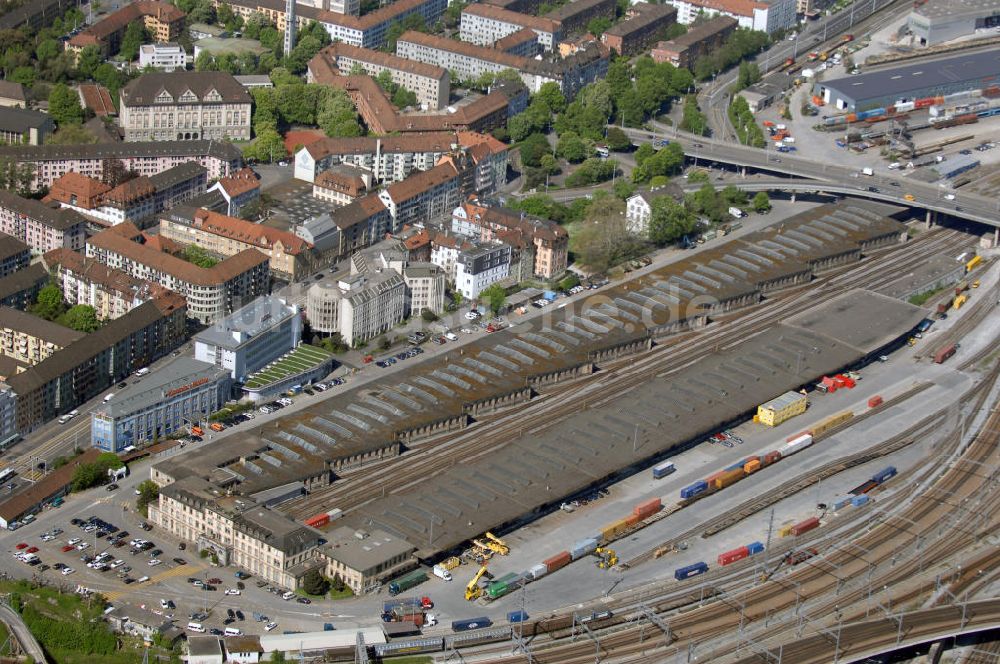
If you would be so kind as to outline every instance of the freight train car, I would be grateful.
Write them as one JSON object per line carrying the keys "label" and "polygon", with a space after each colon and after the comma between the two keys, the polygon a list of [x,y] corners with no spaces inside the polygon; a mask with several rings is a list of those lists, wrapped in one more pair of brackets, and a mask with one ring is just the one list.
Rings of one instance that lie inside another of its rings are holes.
{"label": "freight train car", "polygon": [[811,434],[815,437],[825,434],[829,430],[846,422],[854,417],[853,411],[848,410],[828,417],[812,427],[810,430]]}

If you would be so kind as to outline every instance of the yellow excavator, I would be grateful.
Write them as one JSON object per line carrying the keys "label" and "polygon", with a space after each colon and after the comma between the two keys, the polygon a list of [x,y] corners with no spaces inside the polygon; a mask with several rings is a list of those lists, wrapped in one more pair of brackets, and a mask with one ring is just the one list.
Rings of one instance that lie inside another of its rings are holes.
{"label": "yellow excavator", "polygon": [[479,586],[479,581],[484,577],[491,580],[492,576],[488,571],[485,564],[480,567],[478,571],[467,585],[465,591],[465,599],[468,601],[473,601],[484,595],[484,589]]}
{"label": "yellow excavator", "polygon": [[504,556],[508,555],[510,551],[509,546],[504,543],[501,539],[489,532],[485,533],[486,540],[476,539],[473,540],[473,544],[478,547]]}
{"label": "yellow excavator", "polygon": [[609,548],[598,547],[593,553],[598,557],[597,566],[601,569],[609,569],[618,564],[618,558],[616,552]]}

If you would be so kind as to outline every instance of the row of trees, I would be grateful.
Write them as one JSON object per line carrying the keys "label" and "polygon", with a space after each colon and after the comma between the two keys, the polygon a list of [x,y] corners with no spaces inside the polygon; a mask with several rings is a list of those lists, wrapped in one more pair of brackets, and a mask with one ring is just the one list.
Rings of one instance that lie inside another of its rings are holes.
{"label": "row of trees", "polygon": [[[374,79],[377,84],[386,92],[391,99],[394,105],[401,109],[408,107],[412,107],[417,105],[417,97],[415,93],[396,83],[392,78],[392,74],[387,69],[380,72]],[[352,66],[351,75],[364,75],[365,71],[363,67],[359,62]]]}
{"label": "row of trees", "polygon": [[765,32],[739,28],[733,32],[722,46],[705,55],[701,56],[695,61],[693,71],[695,77],[699,80],[706,80],[728,69],[752,55],[760,52],[770,45],[770,37]]}
{"label": "row of trees", "polygon": [[68,306],[64,300],[62,291],[55,283],[49,283],[40,290],[35,302],[28,308],[31,312],[41,318],[51,321],[80,332],[90,333],[99,329],[101,324],[97,317],[95,309],[89,305],[80,305]]}
{"label": "row of trees", "polygon": [[109,452],[98,455],[94,462],[79,464],[74,470],[72,481],[72,491],[76,492],[85,490],[104,483],[107,481],[109,470],[121,468],[125,465],[114,452]]}
{"label": "row of trees", "polygon": [[762,128],[758,125],[746,99],[736,95],[728,109],[728,115],[741,143],[758,148],[764,148],[767,142]]}

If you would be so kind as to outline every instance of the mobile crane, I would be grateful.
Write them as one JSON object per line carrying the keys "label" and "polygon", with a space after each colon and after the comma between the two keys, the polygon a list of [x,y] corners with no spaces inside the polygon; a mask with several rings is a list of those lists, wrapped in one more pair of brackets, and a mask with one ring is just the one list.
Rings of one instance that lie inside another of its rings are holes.
{"label": "mobile crane", "polygon": [[478,548],[505,556],[509,554],[510,549],[503,541],[495,536],[491,532],[485,533],[486,540],[478,539],[473,539],[473,544]]}
{"label": "mobile crane", "polygon": [[465,589],[465,599],[468,601],[473,601],[483,595],[484,589],[479,586],[479,581],[483,578],[491,579],[492,575],[487,571],[487,565],[483,564],[467,585]]}
{"label": "mobile crane", "polygon": [[597,564],[598,568],[603,569],[609,569],[618,564],[618,558],[616,552],[610,548],[602,547],[598,547],[594,552],[598,559]]}

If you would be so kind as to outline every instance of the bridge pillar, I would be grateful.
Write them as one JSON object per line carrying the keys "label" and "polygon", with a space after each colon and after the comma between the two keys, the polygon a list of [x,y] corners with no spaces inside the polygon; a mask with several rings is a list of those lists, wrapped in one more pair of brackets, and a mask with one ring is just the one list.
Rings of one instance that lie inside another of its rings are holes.
{"label": "bridge pillar", "polygon": [[925,228],[928,229],[933,228],[935,220],[935,215],[934,211],[927,209],[925,217]]}
{"label": "bridge pillar", "polygon": [[993,247],[996,248],[1000,243],[1000,227],[996,227],[994,231]]}
{"label": "bridge pillar", "polygon": [[943,642],[939,641],[934,643],[933,643],[926,656],[925,660],[926,664],[939,664],[943,653],[945,649]]}
{"label": "bridge pillar", "polygon": [[791,193],[791,202],[794,203],[796,202],[796,198],[797,192],[793,191]]}

